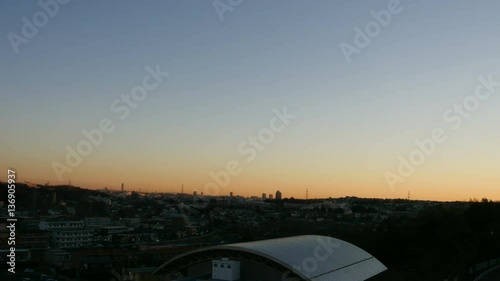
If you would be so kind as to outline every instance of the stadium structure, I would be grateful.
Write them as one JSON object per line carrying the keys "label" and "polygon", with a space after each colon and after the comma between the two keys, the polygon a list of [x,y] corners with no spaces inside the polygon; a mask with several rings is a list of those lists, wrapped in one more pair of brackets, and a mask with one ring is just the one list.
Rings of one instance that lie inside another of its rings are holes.
{"label": "stadium structure", "polygon": [[383,264],[370,254],[358,247],[342,240],[324,236],[308,235],[267,240],[214,246],[195,250],[178,256],[168,261],[153,272],[160,280],[193,281],[212,280],[271,281],[302,281],[350,281],[367,280],[387,269]]}

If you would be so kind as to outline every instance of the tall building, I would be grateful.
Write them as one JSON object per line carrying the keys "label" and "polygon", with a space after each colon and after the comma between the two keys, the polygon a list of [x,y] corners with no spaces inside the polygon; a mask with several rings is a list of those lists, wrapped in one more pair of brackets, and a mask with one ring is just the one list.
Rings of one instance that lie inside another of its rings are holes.
{"label": "tall building", "polygon": [[278,191],[280,190],[276,191],[276,200],[281,200],[282,199],[282,195],[280,191]]}
{"label": "tall building", "polygon": [[273,194],[269,194],[268,198],[271,199],[273,199],[273,197],[274,199]]}
{"label": "tall building", "polygon": [[125,191],[124,190],[124,183],[122,183],[121,186],[121,192]]}
{"label": "tall building", "polygon": [[266,194],[264,193],[262,193],[262,200],[266,200]]}

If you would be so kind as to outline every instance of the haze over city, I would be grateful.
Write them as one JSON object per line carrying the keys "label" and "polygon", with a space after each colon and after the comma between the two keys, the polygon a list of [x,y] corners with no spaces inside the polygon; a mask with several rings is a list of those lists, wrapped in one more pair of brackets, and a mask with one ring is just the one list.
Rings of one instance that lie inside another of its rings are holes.
{"label": "haze over city", "polygon": [[[42,9],[36,2],[0,2],[0,51],[1,138],[0,169],[15,168],[20,182],[68,184],[95,189],[107,187],[118,190],[123,182],[128,190],[171,192],[206,190],[207,185],[217,185],[216,195],[234,194],[248,196],[281,191],[284,197],[305,198],[307,188],[310,198],[345,197],[406,198],[409,190],[414,199],[449,201],[484,197],[500,201],[499,148],[500,82],[497,27],[499,3],[490,2],[479,5],[472,1],[403,1],[389,9],[387,2],[317,1],[310,3],[299,1],[246,1],[224,12],[210,2],[182,1],[119,2],[70,1],[34,33],[21,18],[33,21],[33,15]],[[386,9],[391,12],[390,19],[385,18],[374,36],[366,35],[366,25],[380,17],[371,14]],[[89,153],[68,164],[68,154],[75,153],[83,140],[92,146],[79,148]],[[130,100],[131,93],[140,91],[136,86],[147,90],[140,98]],[[0,180],[7,181],[6,173],[1,173]],[[23,33],[32,33],[29,39]]]}

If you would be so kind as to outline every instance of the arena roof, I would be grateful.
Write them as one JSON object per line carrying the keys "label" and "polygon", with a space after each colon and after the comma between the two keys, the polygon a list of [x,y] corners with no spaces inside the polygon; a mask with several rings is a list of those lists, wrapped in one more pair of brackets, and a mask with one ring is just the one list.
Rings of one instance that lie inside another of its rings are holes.
{"label": "arena roof", "polygon": [[365,280],[386,270],[385,266],[374,257],[360,248],[345,241],[325,236],[307,235],[243,243],[221,245],[200,249],[183,254],[168,261],[157,269],[153,274],[172,274],[190,265],[217,258],[226,257],[238,260],[249,260],[261,263],[274,268],[286,274],[285,278],[298,278],[309,281],[344,280]]}

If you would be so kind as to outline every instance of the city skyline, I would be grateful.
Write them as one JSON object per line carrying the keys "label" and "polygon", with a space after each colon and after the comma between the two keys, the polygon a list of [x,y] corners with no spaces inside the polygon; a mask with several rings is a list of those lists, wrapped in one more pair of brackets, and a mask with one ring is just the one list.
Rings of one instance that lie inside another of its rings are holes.
{"label": "city skyline", "polygon": [[[178,194],[191,195],[197,197],[204,197],[208,198],[225,197],[229,198],[232,196],[236,197],[262,199],[263,200],[275,200],[275,192],[281,190],[264,189],[262,194],[253,192],[242,194],[236,193],[227,188],[223,193],[209,194],[205,194],[202,188],[193,188],[187,187],[185,190],[183,184],[179,187],[168,187],[161,189],[148,188],[141,185],[131,186],[122,188],[122,183],[111,186],[101,186],[91,187],[74,183],[70,180],[65,183],[61,183],[53,184],[49,182],[41,183],[44,181],[30,180],[30,181],[22,179],[17,183],[33,187],[50,187],[71,186],[90,190],[103,191],[124,192],[128,194],[135,192],[141,194]],[[421,198],[414,198],[409,189],[403,197],[380,197],[358,196],[350,194],[346,194],[334,195],[330,194],[315,196],[313,191],[312,196],[309,188],[303,189],[303,194],[297,194],[297,196],[285,194],[281,199],[315,200],[322,199],[328,200],[353,197],[351,198],[370,199],[394,199],[403,200],[424,201],[447,202],[478,202],[486,198],[495,202],[499,202],[500,200],[494,199],[486,196],[478,197],[473,197],[457,199],[443,199]],[[1,183],[6,183],[6,180],[0,180]]]}

